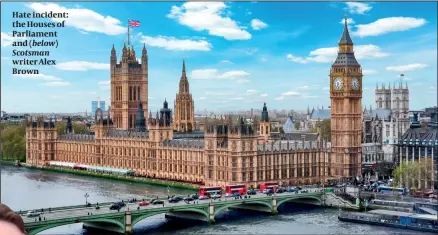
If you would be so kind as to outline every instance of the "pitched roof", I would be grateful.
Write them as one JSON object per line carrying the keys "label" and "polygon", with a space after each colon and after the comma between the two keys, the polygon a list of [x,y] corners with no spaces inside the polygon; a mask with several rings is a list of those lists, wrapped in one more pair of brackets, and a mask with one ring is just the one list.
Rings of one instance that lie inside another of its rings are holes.
{"label": "pitched roof", "polygon": [[318,119],[322,120],[326,119],[330,119],[331,113],[331,109],[314,109],[311,114],[310,119]]}

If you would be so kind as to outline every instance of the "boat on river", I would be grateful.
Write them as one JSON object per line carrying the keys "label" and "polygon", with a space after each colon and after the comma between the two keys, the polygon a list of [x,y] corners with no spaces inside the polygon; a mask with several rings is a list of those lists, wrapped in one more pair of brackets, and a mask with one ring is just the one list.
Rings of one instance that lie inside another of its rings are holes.
{"label": "boat on river", "polygon": [[419,214],[396,211],[384,210],[373,210],[367,213],[349,212],[344,212],[339,214],[338,217],[339,220],[345,222],[351,222],[391,227],[427,232],[438,233],[438,220],[436,215],[424,214]]}

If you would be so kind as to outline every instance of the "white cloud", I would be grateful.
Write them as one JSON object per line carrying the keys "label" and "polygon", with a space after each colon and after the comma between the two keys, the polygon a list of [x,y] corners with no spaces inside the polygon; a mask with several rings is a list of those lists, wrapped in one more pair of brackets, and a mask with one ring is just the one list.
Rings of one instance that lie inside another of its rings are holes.
{"label": "white cloud", "polygon": [[266,62],[267,60],[267,59],[263,57],[259,59],[263,62]]}
{"label": "white cloud", "polygon": [[21,41],[27,39],[24,37],[14,37],[9,33],[1,32],[1,46],[4,47],[10,46],[15,41]]}
{"label": "white cloud", "polygon": [[65,25],[73,27],[83,32],[96,32],[105,34],[110,35],[118,35],[126,33],[126,28],[121,26],[121,22],[117,19],[110,16],[104,16],[98,13],[88,9],[82,8],[66,8],[57,4],[51,3],[33,3],[26,5],[34,11],[40,13],[46,12],[63,13],[68,13],[68,18],[51,18],[55,22],[61,22],[65,19]]}
{"label": "white cloud", "polygon": [[242,84],[250,82],[250,80],[248,79],[237,79],[236,82],[238,84]]}
{"label": "white cloud", "polygon": [[347,7],[348,11],[352,14],[363,14],[371,10],[372,8],[369,4],[365,3],[355,2],[346,2]]}
{"label": "white cloud", "polygon": [[280,95],[282,96],[297,96],[302,95],[300,93],[293,91],[288,91],[290,92],[285,92]]}
{"label": "white cloud", "polygon": [[368,70],[364,69],[363,71],[362,69],[362,74],[364,75],[368,75],[375,74],[378,72],[375,70],[370,69]]}
{"label": "white cloud", "polygon": [[387,18],[383,18],[371,23],[367,24],[360,25],[356,25],[357,30],[351,34],[361,37],[372,36],[376,36],[392,32],[396,32],[409,30],[414,28],[421,27],[428,22],[424,19],[420,18],[406,17],[391,17]]}
{"label": "white cloud", "polygon": [[[347,18],[347,23],[349,26],[356,23],[355,22],[352,18],[351,18]],[[340,24],[344,25],[345,23],[345,19],[343,18],[340,22]]]}
{"label": "white cloud", "polygon": [[222,63],[226,63],[233,64],[231,61],[227,60],[223,60],[219,62]]}
{"label": "white cloud", "polygon": [[177,39],[174,37],[159,36],[155,37],[146,36],[139,34],[141,42],[149,46],[163,48],[167,50],[182,51],[210,51],[213,46],[207,41],[203,39],[198,40],[182,39]]}
{"label": "white cloud", "polygon": [[259,96],[263,97],[267,97],[269,95],[266,93],[264,93]]}
{"label": "white cloud", "polygon": [[105,80],[107,81],[100,81],[98,82],[99,88],[104,90],[108,90],[112,87],[110,85],[110,80]]}
{"label": "white cloud", "polygon": [[48,81],[60,81],[63,79],[54,76],[48,75],[46,75],[41,73],[39,74],[13,74],[13,76],[24,78],[31,79],[36,79]]}
{"label": "white cloud", "polygon": [[385,68],[389,71],[392,71],[403,72],[416,70],[425,68],[428,66],[425,64],[413,63],[415,64],[411,64],[399,66],[389,66]]}
{"label": "white cloud", "polygon": [[69,62],[58,63],[55,67],[62,70],[77,71],[100,70],[109,70],[110,66],[110,64],[104,63],[99,63],[83,61],[71,61]]}
{"label": "white cloud", "polygon": [[241,97],[236,97],[232,98],[229,99],[233,100],[242,100],[245,98]]}
{"label": "white cloud", "polygon": [[251,21],[251,26],[253,30],[258,30],[268,27],[268,25],[264,22],[258,19],[254,19],[252,20]]}
{"label": "white cloud", "polygon": [[250,89],[246,91],[246,95],[253,95],[258,93],[258,91],[256,90]]}
{"label": "white cloud", "polygon": [[205,97],[200,97],[196,100],[205,100],[207,98]]}
{"label": "white cloud", "polygon": [[309,88],[309,86],[299,86],[301,87],[297,87],[294,89],[299,90],[308,90]]}
{"label": "white cloud", "polygon": [[227,96],[232,95],[235,93],[233,92],[224,92],[210,91],[206,91],[204,92],[206,95],[217,96]]}
{"label": "white cloud", "polygon": [[238,25],[238,23],[226,15],[225,9],[228,7],[224,2],[187,2],[180,6],[172,6],[170,13],[167,15],[169,18],[177,20],[180,24],[185,25],[197,31],[207,31],[210,35],[223,37],[228,40],[247,40],[251,38],[251,34],[244,29],[244,27]]}
{"label": "white cloud", "polygon": [[238,70],[234,71],[230,71],[223,73],[218,73],[218,69],[205,69],[201,70],[193,70],[191,73],[191,77],[194,79],[227,79],[234,80],[236,79],[238,81],[243,79],[247,79],[247,78],[250,74],[244,71]]}
{"label": "white cloud", "polygon": [[301,95],[300,98],[305,99],[310,99],[319,98],[319,96],[313,95]]}
{"label": "white cloud", "polygon": [[280,97],[276,97],[275,100],[284,100],[284,97],[282,96],[278,96]]}
{"label": "white cloud", "polygon": [[[292,54],[287,54],[287,59],[293,62],[305,64],[311,62],[325,63],[332,62],[336,59],[338,52],[338,47],[330,47],[328,48],[321,48],[314,50],[310,52],[308,57],[299,57]],[[380,58],[385,57],[389,55],[389,53],[382,52],[380,47],[375,45],[370,44],[368,45],[361,45],[355,46],[355,55],[356,59]]]}
{"label": "white cloud", "polygon": [[40,85],[47,86],[53,86],[51,87],[58,86],[68,86],[72,85],[68,82],[62,81],[56,81],[52,82],[47,82]]}

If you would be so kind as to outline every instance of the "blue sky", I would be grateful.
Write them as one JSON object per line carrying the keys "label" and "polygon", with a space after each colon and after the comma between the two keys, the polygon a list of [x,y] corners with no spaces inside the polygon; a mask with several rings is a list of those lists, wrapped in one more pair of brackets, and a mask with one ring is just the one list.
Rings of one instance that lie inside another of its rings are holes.
{"label": "blue sky", "polygon": [[[328,106],[330,102],[328,91],[330,66],[336,57],[337,44],[343,29],[341,22],[346,12],[357,57],[364,71],[363,86],[363,105],[374,106],[374,90],[377,84],[399,82],[399,75],[403,73],[410,89],[410,109],[419,109],[437,104],[437,2],[378,2],[374,3],[316,2],[258,2],[208,3],[156,2],[36,3],[2,3],[1,16],[1,44],[2,110],[9,112],[77,112],[91,109],[91,102],[101,96],[101,100],[109,101],[109,61],[111,46],[115,45],[118,56],[126,37],[127,18],[141,21],[141,27],[133,29],[132,40],[138,56],[142,45],[146,42],[149,58],[149,102],[151,111],[158,109],[164,99],[174,100],[181,74],[182,59],[185,59],[196,110],[239,110],[262,107],[264,100],[270,109],[287,109],[304,110],[309,106]],[[59,47],[50,49],[51,59],[57,59],[57,66],[42,66],[38,68],[43,75],[36,77],[12,76],[12,55],[13,48],[10,43],[17,38],[12,38],[12,12],[49,11],[69,13],[65,28],[58,28]]]}

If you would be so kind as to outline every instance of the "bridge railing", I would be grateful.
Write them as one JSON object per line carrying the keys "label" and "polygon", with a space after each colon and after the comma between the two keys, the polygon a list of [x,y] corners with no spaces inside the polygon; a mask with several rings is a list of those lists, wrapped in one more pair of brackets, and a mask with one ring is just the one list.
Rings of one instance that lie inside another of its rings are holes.
{"label": "bridge railing", "polygon": [[[151,197],[149,198],[143,198],[134,202],[129,202],[133,198],[126,200],[122,200],[110,202],[105,202],[99,203],[99,207],[108,206],[114,204],[114,203],[122,201],[126,203],[135,203],[143,201],[149,201],[157,198],[161,200],[167,200],[167,197]],[[90,202],[91,206],[88,206],[84,204],[82,205],[77,205],[58,207],[52,207],[50,208],[50,212],[58,211],[75,209],[82,208],[88,208],[93,207],[97,205],[96,203],[91,203]],[[37,208],[37,209],[22,210],[16,211],[15,212],[20,215],[25,215],[30,211],[35,211],[40,212],[41,210],[42,209],[44,213],[45,213],[49,212],[49,208]]]}
{"label": "bridge railing", "polygon": [[77,223],[83,222],[81,221],[83,220],[90,219],[103,218],[107,218],[109,214],[110,215],[120,214],[120,213],[124,214],[126,212],[122,211],[124,212],[112,212],[100,214],[92,215],[85,215],[85,214],[82,216],[68,217],[59,219],[52,219],[25,223],[25,227],[37,225],[42,225],[50,223],[50,224],[57,223],[63,223],[67,221],[77,221]]}

